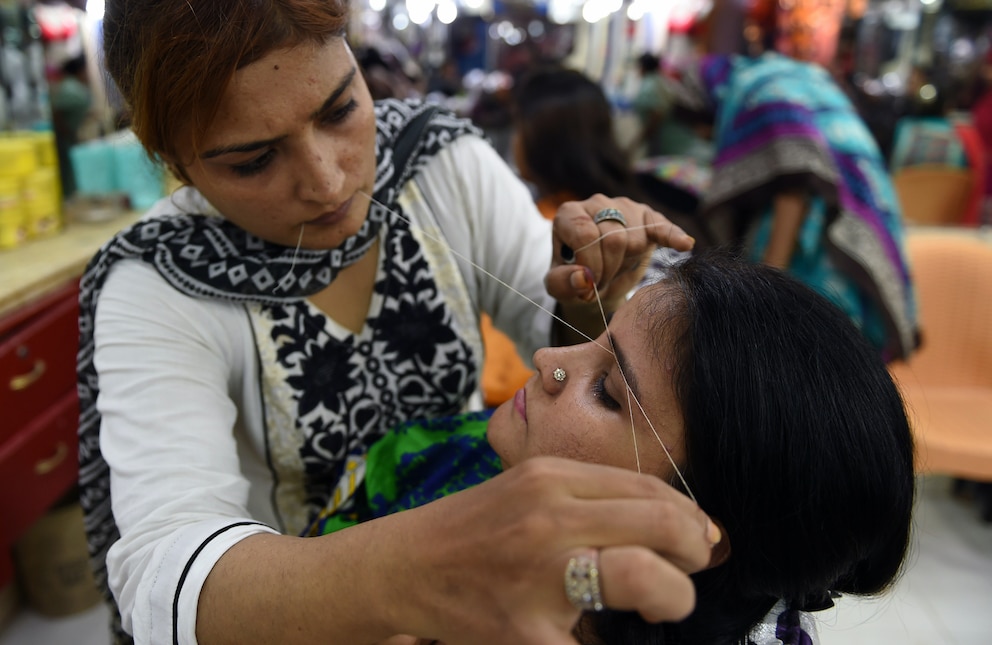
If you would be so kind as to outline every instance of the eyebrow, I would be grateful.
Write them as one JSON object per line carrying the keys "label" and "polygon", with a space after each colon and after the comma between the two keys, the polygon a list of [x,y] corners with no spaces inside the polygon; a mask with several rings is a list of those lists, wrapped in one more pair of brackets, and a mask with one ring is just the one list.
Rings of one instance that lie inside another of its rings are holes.
{"label": "eyebrow", "polygon": [[[285,138],[284,135],[269,139],[244,143],[227,145],[212,149],[200,155],[202,159],[208,159],[232,153],[241,153],[252,152],[266,148],[279,142]],[[311,120],[317,119],[322,114],[330,109],[339,99],[344,92],[352,84],[358,69],[353,66],[350,71],[346,74],[319,108],[310,115]]]}
{"label": "eyebrow", "polygon": [[634,397],[639,401],[641,400],[639,389],[635,372],[631,368],[626,356],[611,334],[609,338],[617,363],[627,384],[632,392]]}

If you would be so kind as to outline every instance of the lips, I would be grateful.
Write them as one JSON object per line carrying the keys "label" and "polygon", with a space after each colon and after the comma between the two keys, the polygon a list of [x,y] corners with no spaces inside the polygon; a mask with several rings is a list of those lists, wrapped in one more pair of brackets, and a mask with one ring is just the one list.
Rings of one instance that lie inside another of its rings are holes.
{"label": "lips", "polygon": [[353,198],[350,198],[335,210],[330,212],[327,212],[314,219],[309,221],[308,224],[315,225],[331,225],[336,224],[346,218],[350,210]]}
{"label": "lips", "polygon": [[525,389],[521,388],[516,393],[514,397],[514,408],[524,421],[526,422],[527,418],[526,409],[526,394]]}

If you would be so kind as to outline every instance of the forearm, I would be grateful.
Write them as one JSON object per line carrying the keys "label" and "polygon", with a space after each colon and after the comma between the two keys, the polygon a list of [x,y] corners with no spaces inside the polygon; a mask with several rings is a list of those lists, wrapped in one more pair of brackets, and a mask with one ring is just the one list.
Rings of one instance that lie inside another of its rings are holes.
{"label": "forearm", "polygon": [[[533,458],[483,483],[409,511],[405,511],[318,538],[255,537],[244,540],[218,561],[202,590],[198,606],[197,637],[203,645],[222,643],[373,643],[402,633],[458,645],[532,645],[570,642],[567,636],[579,615],[563,593],[562,572],[581,544],[601,545],[604,601],[619,610],[635,610],[652,620],[680,620],[692,607],[691,582],[686,574],[701,569],[712,557],[712,525],[692,501],[655,478],[624,470],[560,459]],[[646,588],[666,591],[652,595],[638,591]],[[609,523],[601,516],[604,508],[611,508]],[[620,503],[626,512],[615,512]]]}
{"label": "forearm", "polygon": [[765,252],[763,260],[765,264],[783,269],[788,267],[792,258],[799,234],[807,209],[807,197],[805,193],[799,192],[789,192],[776,194],[773,204],[773,218],[769,242]]}
{"label": "forearm", "polygon": [[318,538],[303,538],[260,534],[243,540],[229,550],[214,566],[201,591],[197,611],[196,633],[199,645],[269,643],[372,643],[396,634],[412,626],[405,618],[413,610],[418,594],[411,592],[414,578],[404,577],[413,554],[396,547],[397,523],[385,518]]}

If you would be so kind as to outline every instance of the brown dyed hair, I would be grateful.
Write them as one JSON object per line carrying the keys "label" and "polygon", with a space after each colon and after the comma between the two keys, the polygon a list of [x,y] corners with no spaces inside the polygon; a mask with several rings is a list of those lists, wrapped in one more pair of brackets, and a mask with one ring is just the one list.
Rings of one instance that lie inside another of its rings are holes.
{"label": "brown dyed hair", "polygon": [[177,152],[185,143],[197,152],[203,136],[215,117],[225,89],[236,70],[260,59],[273,50],[309,43],[322,44],[332,37],[344,35],[348,17],[348,0],[107,0],[104,22],[104,49],[106,66],[130,108],[133,129],[148,152],[171,163],[179,161]]}

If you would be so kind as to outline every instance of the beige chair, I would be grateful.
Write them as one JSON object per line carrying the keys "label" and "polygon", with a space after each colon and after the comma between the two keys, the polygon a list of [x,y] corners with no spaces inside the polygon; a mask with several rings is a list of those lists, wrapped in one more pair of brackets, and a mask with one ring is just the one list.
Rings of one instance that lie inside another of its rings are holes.
{"label": "beige chair", "polygon": [[904,218],[908,223],[922,225],[964,225],[969,207],[975,180],[972,170],[937,166],[912,166],[903,168],[895,172],[892,177],[895,190],[902,209]]}
{"label": "beige chair", "polygon": [[917,468],[919,472],[934,472],[982,482],[992,482],[992,240],[982,239],[975,233],[922,228],[910,230],[907,241],[908,255],[916,286],[922,333],[922,346],[907,362],[890,365],[890,371],[902,390],[917,443]]}

